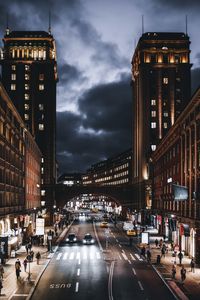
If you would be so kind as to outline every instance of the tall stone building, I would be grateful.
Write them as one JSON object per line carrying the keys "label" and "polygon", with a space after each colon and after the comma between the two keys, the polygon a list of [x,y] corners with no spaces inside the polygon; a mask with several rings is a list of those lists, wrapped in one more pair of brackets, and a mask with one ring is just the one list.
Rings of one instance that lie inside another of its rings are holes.
{"label": "tall stone building", "polygon": [[143,34],[139,40],[132,61],[133,101],[133,184],[135,184],[136,192],[135,200],[137,203],[138,208],[151,208],[151,188],[151,157],[152,153],[183,110],[190,98],[191,75],[190,71],[191,67],[190,60],[190,41],[188,36],[184,33],[171,33],[149,32]]}
{"label": "tall stone building", "polygon": [[55,42],[51,32],[37,31],[11,31],[7,28],[6,33],[3,39],[4,47],[1,61],[2,71],[2,82],[6,90],[29,130],[35,139],[42,153],[41,172],[41,190],[42,200],[46,202],[45,205],[51,207],[54,203],[54,191],[53,187],[56,179],[56,94],[56,84],[58,80],[57,71],[56,51]]}

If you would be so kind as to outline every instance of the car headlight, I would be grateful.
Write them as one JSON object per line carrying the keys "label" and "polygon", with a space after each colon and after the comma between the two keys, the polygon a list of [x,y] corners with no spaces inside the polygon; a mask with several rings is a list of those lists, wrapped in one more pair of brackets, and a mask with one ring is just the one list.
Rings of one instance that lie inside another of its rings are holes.
{"label": "car headlight", "polygon": [[84,238],[83,243],[86,243],[86,240]]}
{"label": "car headlight", "polygon": [[78,239],[74,238],[73,241],[76,241]]}
{"label": "car headlight", "polygon": [[69,238],[67,238],[66,241],[69,241]]}
{"label": "car headlight", "polygon": [[91,243],[94,243],[94,239],[91,239]]}

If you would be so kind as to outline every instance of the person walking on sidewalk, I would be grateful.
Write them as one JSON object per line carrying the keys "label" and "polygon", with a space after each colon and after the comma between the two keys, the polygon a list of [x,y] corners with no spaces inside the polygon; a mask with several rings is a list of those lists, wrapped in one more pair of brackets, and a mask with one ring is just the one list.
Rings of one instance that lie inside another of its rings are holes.
{"label": "person walking on sidewalk", "polygon": [[156,249],[158,246],[158,239],[156,238],[155,243]]}
{"label": "person walking on sidewalk", "polygon": [[18,258],[16,262],[15,261],[15,266],[16,274],[17,280],[19,278],[21,270],[21,263]]}
{"label": "person walking on sidewalk", "polygon": [[176,273],[176,266],[177,265],[173,264],[172,269],[172,279],[175,279]]}
{"label": "person walking on sidewalk", "polygon": [[1,296],[1,291],[3,287],[2,280],[1,278],[0,281],[0,294]]}
{"label": "person walking on sidewalk", "polygon": [[24,268],[25,273],[26,271],[28,262],[29,261],[25,258],[23,262]]}
{"label": "person walking on sidewalk", "polygon": [[182,263],[183,255],[181,251],[178,253],[178,255],[180,266]]}
{"label": "person walking on sidewalk", "polygon": [[190,263],[191,271],[192,272],[194,273],[195,271],[195,263],[193,258],[192,258]]}
{"label": "person walking on sidewalk", "polygon": [[39,261],[41,257],[41,255],[39,251],[36,253],[37,265],[39,265]]}
{"label": "person walking on sidewalk", "polygon": [[0,264],[0,279],[4,280],[3,279],[4,269],[2,264]]}
{"label": "person walking on sidewalk", "polygon": [[183,283],[186,278],[186,269],[184,267],[183,265],[180,271],[181,276],[181,280]]}
{"label": "person walking on sidewalk", "polygon": [[147,251],[147,260],[150,264],[151,260],[151,253],[149,249]]}

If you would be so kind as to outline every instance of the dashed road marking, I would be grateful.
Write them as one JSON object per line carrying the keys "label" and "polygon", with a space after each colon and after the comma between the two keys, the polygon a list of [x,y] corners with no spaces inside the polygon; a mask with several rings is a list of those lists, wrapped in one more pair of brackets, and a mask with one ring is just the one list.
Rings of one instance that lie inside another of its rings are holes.
{"label": "dashed road marking", "polygon": [[140,287],[141,290],[145,290],[144,289],[140,281],[138,281],[138,283]]}
{"label": "dashed road marking", "polygon": [[76,285],[75,292],[78,292],[79,288],[79,282],[76,282]]}
{"label": "dashed road marking", "polygon": [[80,268],[78,268],[77,271],[77,276],[80,276]]}
{"label": "dashed road marking", "polygon": [[134,274],[135,276],[136,274],[136,272],[134,268],[132,268],[132,270]]}
{"label": "dashed road marking", "polygon": [[131,259],[135,261],[136,260],[134,256],[130,253]]}

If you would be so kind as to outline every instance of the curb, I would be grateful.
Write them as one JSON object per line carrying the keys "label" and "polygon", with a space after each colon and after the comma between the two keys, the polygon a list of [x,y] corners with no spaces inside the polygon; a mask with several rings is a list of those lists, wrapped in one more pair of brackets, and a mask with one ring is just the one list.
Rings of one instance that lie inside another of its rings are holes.
{"label": "curb", "polygon": [[[51,258],[47,261],[43,268],[38,275],[35,281],[35,283],[33,287],[31,289],[28,296],[27,296],[26,300],[30,300],[33,295],[36,288],[38,284],[40,279],[50,262],[54,256],[54,255],[57,251],[58,248],[61,241],[69,230],[73,222],[74,221],[72,221],[69,226],[65,229],[63,231],[60,235],[56,241],[56,244],[58,244],[55,248],[53,252],[53,254]],[[60,239],[61,234],[62,236]],[[65,232],[64,234],[62,233]]]}

